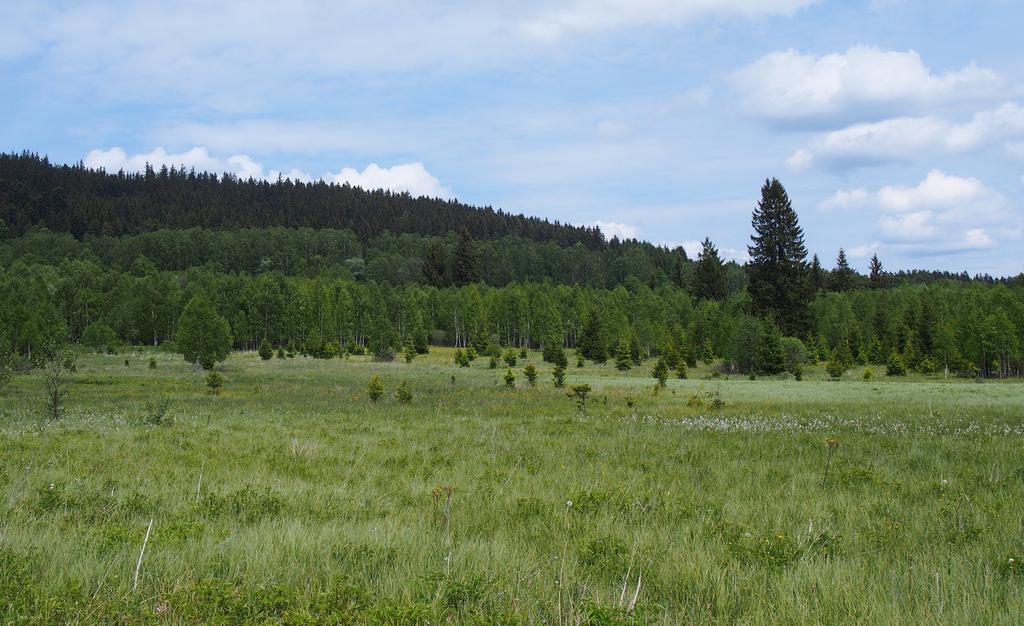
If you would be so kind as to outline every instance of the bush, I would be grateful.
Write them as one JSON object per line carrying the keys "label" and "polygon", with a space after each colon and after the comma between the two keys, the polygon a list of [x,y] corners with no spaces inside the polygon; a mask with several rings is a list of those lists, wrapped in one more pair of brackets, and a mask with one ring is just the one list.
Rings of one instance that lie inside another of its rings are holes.
{"label": "bush", "polygon": [[651,372],[652,377],[656,380],[656,384],[657,388],[665,388],[668,375],[668,368],[664,357],[659,357],[659,358]]}
{"label": "bush", "polygon": [[467,355],[466,352],[461,349],[456,349],[454,356],[454,363],[460,367],[470,367],[470,360]]}
{"label": "bush", "polygon": [[220,373],[215,370],[210,370],[206,377],[206,384],[211,394],[219,394],[223,387],[224,383],[224,378]]}
{"label": "bush", "polygon": [[576,365],[579,369],[580,368],[584,367],[585,364],[585,360],[583,356],[578,354],[577,357]]}
{"label": "bush", "polygon": [[807,350],[804,344],[800,339],[793,337],[782,337],[782,344],[783,358],[785,370],[796,375],[796,368],[803,364],[807,359]]}
{"label": "bush", "polygon": [[524,359],[524,360],[528,358],[528,353],[526,349],[527,348],[521,348],[519,352],[519,358]]}
{"label": "bush", "polygon": [[156,356],[150,356],[148,360],[148,365],[149,369],[156,369],[157,367],[157,361],[155,357]]}
{"label": "bush", "polygon": [[939,366],[933,357],[927,355],[920,358],[918,362],[917,369],[920,373],[928,375],[937,373],[939,370]]}
{"label": "bush", "polygon": [[803,372],[801,363],[797,362],[793,366],[791,370],[790,370],[793,376],[796,381],[802,381]]}
{"label": "bush", "polygon": [[826,371],[829,375],[830,379],[834,381],[840,379],[847,370],[847,366],[840,357],[838,349],[832,351],[832,353],[826,365]]}
{"label": "bush", "polygon": [[688,375],[688,369],[685,360],[680,359],[677,363],[675,371],[678,379],[687,379]]}
{"label": "bush", "polygon": [[404,359],[407,364],[413,362],[417,355],[416,349],[412,341],[407,341],[404,347],[403,351]]}
{"label": "bush", "polygon": [[906,364],[901,355],[894,350],[890,355],[886,368],[886,376],[905,376],[907,372]]}
{"label": "bush", "polygon": [[146,424],[155,425],[161,425],[169,422],[166,417],[170,406],[170,400],[163,396],[154,400],[147,400],[145,403],[145,412],[143,420]]}
{"label": "bush", "polygon": [[564,387],[565,379],[565,366],[561,365],[556,365],[553,369],[552,373],[555,387],[560,388]]}
{"label": "bush", "polygon": [[530,386],[536,386],[537,372],[536,367],[532,364],[527,364],[524,369],[524,374],[526,377]]}
{"label": "bush", "polygon": [[380,345],[373,355],[373,360],[377,362],[393,362],[396,354],[394,348],[389,345]]}
{"label": "bush", "polygon": [[286,357],[285,352],[283,347],[279,347],[276,352],[276,358],[279,359],[285,359]]}
{"label": "bush", "polygon": [[516,378],[510,367],[508,368],[503,378],[506,386],[510,388],[514,388],[515,384],[515,380]]}
{"label": "bush", "polygon": [[498,360],[496,356],[494,355],[490,355],[489,360],[489,369],[496,369],[498,364]]}
{"label": "bush", "polygon": [[503,358],[506,365],[511,368],[516,366],[518,357],[516,353],[512,349],[508,349],[504,354]]}
{"label": "bush", "polygon": [[402,381],[396,390],[395,396],[398,402],[405,404],[411,403],[413,398],[406,382]]}
{"label": "bush", "polygon": [[260,343],[258,352],[261,359],[264,360],[270,360],[273,355],[273,350],[271,344],[265,337]]}
{"label": "bush", "polygon": [[376,402],[383,396],[384,390],[384,386],[379,376],[374,374],[369,381],[367,389],[368,395],[371,401]]}
{"label": "bush", "polygon": [[115,349],[118,343],[117,335],[111,327],[101,322],[93,322],[87,326],[83,332],[81,339],[81,343],[99,352],[105,352],[112,353]]}
{"label": "bush", "polygon": [[866,381],[868,381],[872,380],[874,375],[872,369],[870,368],[865,368],[865,369],[862,375],[862,379]]}

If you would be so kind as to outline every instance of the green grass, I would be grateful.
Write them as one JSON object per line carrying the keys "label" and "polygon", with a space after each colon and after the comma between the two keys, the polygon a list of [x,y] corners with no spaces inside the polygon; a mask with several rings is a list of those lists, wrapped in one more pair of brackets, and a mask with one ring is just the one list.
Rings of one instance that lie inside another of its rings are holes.
{"label": "green grass", "polygon": [[[809,368],[804,380],[711,378],[703,365],[653,396],[650,362],[623,374],[610,365],[568,369],[568,383],[593,385],[585,417],[552,381],[537,352],[517,366],[515,390],[481,357],[468,370],[454,367],[450,350],[436,349],[410,365],[363,360],[259,359],[253,354],[234,354],[222,369],[226,388],[216,397],[179,357],[157,353],[158,369],[147,368],[148,353],[81,359],[64,420],[37,430],[43,383],[37,375],[16,377],[0,403],[0,623],[469,623],[1020,624],[1024,619],[1024,384],[921,379],[862,381],[858,369],[839,382],[826,382],[821,368]],[[146,402],[166,396],[173,424],[145,425]],[[385,384],[384,399],[372,404],[365,387],[375,373]],[[134,591],[133,576],[149,520],[154,522]],[[529,388],[521,369],[528,362],[539,367],[538,387]],[[829,436],[840,441],[823,485]],[[401,404],[393,394],[407,380],[413,403]],[[725,406],[710,404],[716,391]]]}

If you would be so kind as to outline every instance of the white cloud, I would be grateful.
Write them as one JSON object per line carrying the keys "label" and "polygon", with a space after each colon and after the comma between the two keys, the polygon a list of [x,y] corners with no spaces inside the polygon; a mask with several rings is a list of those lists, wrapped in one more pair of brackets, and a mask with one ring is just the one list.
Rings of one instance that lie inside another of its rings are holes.
{"label": "white cloud", "polygon": [[633,225],[623,223],[598,220],[592,223],[598,227],[607,238],[617,237],[620,239],[634,239],[639,238],[639,228]]}
{"label": "white cloud", "polygon": [[[823,163],[836,165],[872,163],[892,161],[911,161],[922,156],[931,156],[938,153],[953,154],[982,149],[1024,135],[1024,108],[1016,103],[1006,103],[995,109],[977,113],[967,123],[957,124],[935,117],[908,117],[888,119],[880,122],[859,124],[820,135],[807,146],[794,153],[786,162],[792,169],[796,163],[804,168],[812,164]],[[1014,143],[1006,146],[1012,155]]]}
{"label": "white cloud", "polygon": [[273,170],[265,173],[262,164],[243,154],[237,154],[224,159],[212,157],[206,147],[196,147],[181,153],[169,153],[162,146],[149,152],[129,156],[123,149],[117,147],[107,150],[91,150],[82,161],[86,167],[114,172],[122,170],[129,172],[142,172],[148,164],[157,170],[164,166],[213,172],[218,174],[229,173],[244,179],[263,179],[273,181],[280,177],[298,181],[309,182],[317,180],[338,184],[347,184],[370,190],[383,189],[398,192],[407,192],[414,196],[451,198],[455,195],[426,169],[422,163],[418,162],[387,167],[371,164],[361,171],[351,168],[343,168],[337,173],[327,173],[317,178],[295,168],[287,172]]}
{"label": "white cloud", "polygon": [[323,177],[324,181],[361,187],[365,189],[389,189],[393,191],[405,191],[414,196],[449,198],[453,197],[452,191],[442,185],[438,179],[429,173],[421,163],[399,164],[389,168],[383,168],[376,164],[370,164],[361,172],[351,168],[345,168],[336,174],[327,174]]}
{"label": "white cloud", "polygon": [[975,178],[960,177],[933,170],[919,184],[912,186],[889,185],[874,191],[864,189],[840,190],[820,204],[820,208],[871,211],[877,213],[876,230],[885,245],[923,252],[954,252],[994,247],[998,239],[1014,239],[1018,237],[1021,221],[1020,216],[1005,196],[991,189]]}
{"label": "white cloud", "polygon": [[741,94],[744,110],[753,115],[783,122],[794,122],[856,117],[871,118],[919,107],[995,96],[1003,81],[994,71],[970,64],[961,69],[939,74],[932,73],[915,51],[888,51],[866,46],[855,46],[845,52],[822,55],[804,54],[792,49],[768,54],[733,74],[732,83]]}

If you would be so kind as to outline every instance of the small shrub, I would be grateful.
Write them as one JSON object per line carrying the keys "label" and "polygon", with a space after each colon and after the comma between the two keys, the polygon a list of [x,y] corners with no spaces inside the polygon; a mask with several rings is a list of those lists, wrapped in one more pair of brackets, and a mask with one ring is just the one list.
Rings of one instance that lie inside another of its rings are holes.
{"label": "small shrub", "polygon": [[454,358],[455,364],[460,367],[464,367],[468,368],[470,365],[470,360],[466,352],[460,349],[455,350]]}
{"label": "small shrub", "polygon": [[582,368],[585,364],[585,360],[583,356],[581,355],[577,355],[577,360],[576,364],[578,368]]}
{"label": "small shrub", "polygon": [[283,347],[279,347],[276,352],[276,358],[279,359],[284,359],[286,358],[285,351]]}
{"label": "small shrub", "polygon": [[874,376],[872,368],[865,368],[862,375],[862,379],[865,381],[869,381],[873,379]]}
{"label": "small shrub", "polygon": [[906,375],[907,370],[905,362],[902,356],[898,352],[893,351],[890,356],[886,368],[886,375],[889,376],[897,377]]}
{"label": "small shrub", "polygon": [[205,380],[210,393],[216,395],[220,393],[224,384],[224,378],[220,373],[215,370],[210,370],[207,375]]}
{"label": "small shrub", "polygon": [[157,361],[155,357],[154,356],[150,356],[148,360],[148,365],[149,369],[156,369],[157,367]]}
{"label": "small shrub", "polygon": [[527,348],[521,348],[519,352],[519,358],[524,359],[524,360],[528,358],[528,353],[526,349]]}
{"label": "small shrub", "polygon": [[262,360],[270,360],[273,355],[273,350],[271,344],[265,337],[260,343],[258,351],[259,355]]}
{"label": "small shrub", "polygon": [[536,385],[537,373],[536,367],[531,364],[527,364],[524,369],[524,374],[526,377],[530,386],[532,387]]}
{"label": "small shrub", "polygon": [[129,359],[126,358],[124,361],[124,367],[128,367],[130,366],[130,362]]}
{"label": "small shrub", "polygon": [[678,379],[688,379],[688,369],[687,365],[685,361],[681,359],[677,364],[675,372]]}
{"label": "small shrub", "polygon": [[142,420],[147,424],[154,425],[161,425],[167,422],[167,415],[170,405],[170,400],[166,397],[162,396],[154,400],[147,400],[145,403],[145,413]]}
{"label": "small shrub", "polygon": [[504,354],[503,358],[506,365],[511,368],[516,366],[518,358],[516,353],[512,349],[508,349]]}
{"label": "small shrub", "polygon": [[508,368],[503,378],[505,383],[506,387],[510,388],[514,388],[516,378],[510,367]]}
{"label": "small shrub", "polygon": [[393,362],[396,355],[394,348],[389,345],[385,345],[379,347],[375,352],[372,359],[376,362]]}
{"label": "small shrub", "polygon": [[411,341],[407,341],[403,349],[403,353],[404,359],[407,364],[412,363],[415,358],[416,358],[417,354],[415,347]]}
{"label": "small shrub", "polygon": [[565,381],[565,367],[562,365],[557,365],[553,368],[552,372],[554,384],[555,388],[563,388]]}
{"label": "small shrub", "polygon": [[847,366],[839,356],[835,350],[833,352],[826,364],[826,370],[831,380],[835,381],[840,379],[847,370]]}
{"label": "small shrub", "polygon": [[668,375],[668,367],[664,357],[660,357],[651,372],[652,377],[656,380],[656,388],[665,388]]}
{"label": "small shrub", "polygon": [[586,399],[591,390],[590,386],[586,384],[581,385],[576,385],[572,386],[567,394],[570,398],[575,398],[578,413],[584,416],[586,415]]}
{"label": "small shrub", "polygon": [[398,402],[404,404],[408,404],[412,402],[413,397],[411,391],[409,390],[406,382],[402,381],[396,390],[395,396]]}
{"label": "small shrub", "polygon": [[379,376],[374,374],[369,381],[367,389],[368,395],[372,402],[376,402],[383,396],[384,390],[384,386]]}
{"label": "small shrub", "polygon": [[498,360],[496,356],[494,355],[490,355],[489,360],[489,369],[496,369],[498,364]]}
{"label": "small shrub", "polygon": [[793,365],[791,371],[793,376],[796,381],[801,381],[803,376],[802,365],[798,362]]}

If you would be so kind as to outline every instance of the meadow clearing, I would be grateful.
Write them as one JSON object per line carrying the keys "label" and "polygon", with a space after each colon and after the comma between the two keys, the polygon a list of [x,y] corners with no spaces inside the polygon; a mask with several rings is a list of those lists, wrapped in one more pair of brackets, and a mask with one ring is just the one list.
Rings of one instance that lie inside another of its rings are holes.
{"label": "meadow clearing", "polygon": [[[43,393],[40,374],[16,377],[0,400],[0,620],[4,623],[595,624],[1021,624],[1024,618],[1024,384],[915,378],[863,380],[859,368],[830,383],[819,366],[808,368],[804,380],[736,377],[712,379],[701,365],[654,396],[650,362],[624,373],[610,365],[569,368],[567,384],[591,384],[585,412],[551,382],[550,368],[535,351],[514,367],[514,389],[481,357],[468,368],[455,367],[449,349],[436,348],[411,363],[373,363],[368,358],[260,360],[255,353],[233,353],[221,369],[226,385],[216,396],[179,356],[155,351],[80,357],[64,420],[38,428]],[[367,382],[376,373],[386,388],[379,402],[367,398]],[[529,362],[540,370],[536,387],[529,386],[522,369]],[[403,380],[413,398],[404,404],[394,394]]]}

